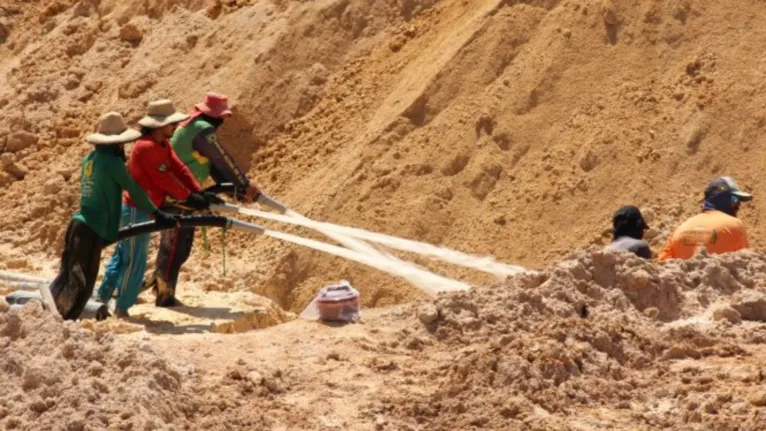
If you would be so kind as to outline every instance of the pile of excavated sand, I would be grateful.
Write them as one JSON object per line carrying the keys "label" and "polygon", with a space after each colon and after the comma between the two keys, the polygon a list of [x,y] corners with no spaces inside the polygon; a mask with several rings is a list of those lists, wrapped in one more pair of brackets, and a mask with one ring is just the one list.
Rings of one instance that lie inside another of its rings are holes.
{"label": "pile of excavated sand", "polygon": [[255,412],[239,412],[228,417],[227,406],[236,406],[236,401],[226,396],[225,392],[198,384],[194,379],[195,370],[177,358],[172,360],[155,353],[148,342],[127,341],[108,334],[90,331],[46,313],[34,302],[17,312],[9,311],[4,301],[0,313],[0,379],[3,383],[0,393],[0,429],[61,429],[69,431],[104,429],[161,430],[194,429],[229,429],[243,425],[253,430],[268,424]]}
{"label": "pile of excavated sand", "polygon": [[[766,254],[746,252],[656,264],[625,253],[591,250],[579,252],[541,272],[517,275],[492,288],[479,288],[365,315],[366,324],[337,328],[293,322],[258,333],[229,335],[203,334],[188,338],[173,335],[148,341],[139,334],[114,336],[63,322],[30,305],[18,313],[0,310],[0,377],[4,383],[0,401],[0,424],[8,429],[36,429],[60,426],[69,429],[303,429],[445,430],[462,429],[512,430],[677,429],[758,430],[766,419],[765,370],[761,359],[766,353]],[[152,351],[152,343],[173,355],[172,360]],[[189,359],[175,351],[195,353]]]}
{"label": "pile of excavated sand", "polygon": [[412,308],[420,320],[412,326],[417,333],[426,334],[424,355],[439,360],[425,371],[424,379],[439,382],[436,392],[421,398],[410,395],[388,400],[387,408],[431,430],[474,429],[628,429],[640,425],[647,429],[761,429],[766,420],[766,393],[763,389],[763,368],[755,353],[766,339],[766,254],[742,253],[657,265],[628,254],[594,251],[578,253],[540,273],[516,276],[499,286],[446,295]]}
{"label": "pile of excavated sand", "polygon": [[150,346],[119,342],[107,334],[98,336],[73,324],[66,324],[43,310],[35,303],[17,312],[0,312],[0,367],[4,388],[0,397],[0,419],[6,429],[56,429],[78,430],[117,427],[139,429],[161,429],[182,428],[188,426],[196,408],[191,396],[183,390],[183,372],[152,352]]}

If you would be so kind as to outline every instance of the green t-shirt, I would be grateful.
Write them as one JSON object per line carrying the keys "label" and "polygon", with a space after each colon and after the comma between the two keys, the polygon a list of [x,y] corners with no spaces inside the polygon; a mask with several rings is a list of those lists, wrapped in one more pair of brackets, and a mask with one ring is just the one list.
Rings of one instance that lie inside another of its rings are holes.
{"label": "green t-shirt", "polygon": [[117,238],[121,216],[122,196],[123,190],[127,190],[138,208],[150,214],[157,210],[146,194],[130,176],[125,166],[124,160],[113,152],[112,148],[98,148],[83,159],[81,169],[81,186],[80,209],[73,217],[84,223],[89,227],[105,241],[112,241]]}
{"label": "green t-shirt", "polygon": [[191,171],[198,183],[203,184],[211,177],[216,183],[231,182],[238,190],[244,190],[251,185],[246,175],[237,165],[232,157],[219,143],[215,127],[203,118],[196,118],[183,127],[178,128],[171,140],[173,149],[177,156]]}
{"label": "green t-shirt", "polygon": [[197,181],[202,184],[210,177],[211,167],[210,160],[199,153],[194,147],[194,140],[204,132],[215,137],[215,128],[209,123],[199,118],[184,126],[178,128],[171,139],[173,149],[179,159],[187,166],[194,176]]}

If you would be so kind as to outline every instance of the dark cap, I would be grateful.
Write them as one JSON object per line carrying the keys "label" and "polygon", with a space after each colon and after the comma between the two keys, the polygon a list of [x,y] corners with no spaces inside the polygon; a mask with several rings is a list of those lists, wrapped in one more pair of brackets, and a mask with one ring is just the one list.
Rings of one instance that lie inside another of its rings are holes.
{"label": "dark cap", "polygon": [[637,207],[630,205],[619,207],[619,209],[613,214],[613,226],[617,227],[620,226],[631,226],[640,227],[645,230],[649,228],[640,211]]}
{"label": "dark cap", "polygon": [[727,176],[715,178],[706,188],[705,191],[705,199],[711,199],[723,193],[728,193],[737,197],[742,201],[749,201],[753,199],[752,195],[741,190],[737,185],[733,178]]}

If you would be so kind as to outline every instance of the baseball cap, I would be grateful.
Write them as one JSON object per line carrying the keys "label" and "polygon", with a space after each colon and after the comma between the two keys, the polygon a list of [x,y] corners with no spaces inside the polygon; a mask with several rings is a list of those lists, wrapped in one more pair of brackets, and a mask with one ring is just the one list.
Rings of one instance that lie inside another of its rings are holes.
{"label": "baseball cap", "polygon": [[750,201],[753,197],[752,195],[741,190],[732,177],[727,176],[715,178],[705,189],[705,198],[709,199],[724,193],[729,193],[735,196],[742,201]]}
{"label": "baseball cap", "polygon": [[613,226],[642,226],[644,230],[649,228],[640,211],[637,207],[631,205],[627,205],[619,208],[613,215]]}

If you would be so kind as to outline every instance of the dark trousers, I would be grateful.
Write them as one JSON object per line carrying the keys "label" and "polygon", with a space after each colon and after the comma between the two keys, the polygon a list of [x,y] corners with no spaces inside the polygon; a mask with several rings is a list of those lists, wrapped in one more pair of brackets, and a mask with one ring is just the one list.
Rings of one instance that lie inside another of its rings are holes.
{"label": "dark trousers", "polygon": [[156,306],[173,306],[178,304],[175,295],[180,269],[190,256],[193,247],[195,231],[195,227],[185,227],[162,231],[159,250],[156,261],[156,267],[151,278],[145,283],[145,287],[154,289],[157,293]]}
{"label": "dark trousers", "polygon": [[58,311],[65,320],[75,320],[79,317],[91,296],[98,274],[101,255],[104,245],[103,239],[82,222],[72,219],[69,224],[65,236],[65,244],[61,259],[60,269],[59,273],[49,287]]}

